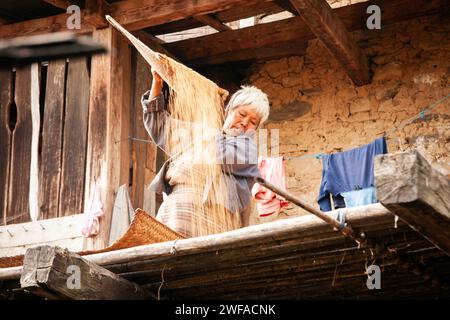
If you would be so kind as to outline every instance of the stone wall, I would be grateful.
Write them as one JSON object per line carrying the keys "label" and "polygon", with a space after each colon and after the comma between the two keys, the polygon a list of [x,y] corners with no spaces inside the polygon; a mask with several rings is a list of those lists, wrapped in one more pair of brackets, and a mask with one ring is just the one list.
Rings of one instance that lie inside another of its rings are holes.
{"label": "stone wall", "polygon": [[[371,84],[359,87],[354,86],[338,63],[318,40],[311,40],[305,56],[297,56],[253,64],[248,71],[248,76],[242,83],[252,83],[267,93],[271,102],[271,117],[266,129],[279,129],[280,139],[280,154],[287,156],[287,185],[289,190],[315,205],[321,178],[321,161],[310,156],[319,153],[330,153],[342,151],[368,143],[387,132],[389,152],[418,148],[433,163],[444,171],[450,170],[450,99],[439,105],[423,120],[419,119],[401,128],[404,121],[419,114],[419,112],[450,93],[450,19],[432,16],[384,27],[378,31],[363,31],[354,34],[355,39],[370,59],[373,78]],[[296,207],[291,205],[277,216],[260,219],[254,216],[251,223],[258,223],[305,213]]]}

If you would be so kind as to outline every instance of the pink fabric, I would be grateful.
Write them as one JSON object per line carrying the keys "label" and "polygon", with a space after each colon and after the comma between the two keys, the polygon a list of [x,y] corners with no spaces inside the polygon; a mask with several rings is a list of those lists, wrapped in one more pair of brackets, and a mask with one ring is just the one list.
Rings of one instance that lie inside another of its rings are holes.
{"label": "pink fabric", "polygon": [[[252,195],[256,201],[256,208],[260,217],[268,216],[278,212],[289,204],[285,199],[257,183],[255,183],[252,189]],[[284,190],[286,190],[285,179],[285,159],[282,156],[274,158],[258,157],[258,166],[261,176],[267,181]]]}
{"label": "pink fabric", "polygon": [[90,198],[88,204],[88,211],[84,213],[84,225],[82,229],[82,233],[84,237],[88,237],[99,234],[99,217],[103,216],[104,212],[103,211],[103,206],[98,193],[97,185],[95,185],[91,193]]}

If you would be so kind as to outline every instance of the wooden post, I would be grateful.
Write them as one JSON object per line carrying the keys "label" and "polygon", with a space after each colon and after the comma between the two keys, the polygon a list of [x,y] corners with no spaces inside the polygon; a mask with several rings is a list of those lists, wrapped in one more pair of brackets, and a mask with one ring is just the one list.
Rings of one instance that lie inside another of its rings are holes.
{"label": "wooden post", "polygon": [[405,152],[378,156],[375,159],[375,176],[377,196],[378,200],[393,213],[410,225],[415,230],[448,255],[450,255],[450,180],[443,174],[432,167],[417,150]]}
{"label": "wooden post", "polygon": [[88,210],[87,205],[90,194],[95,184],[97,184],[105,213],[100,222],[100,234],[87,240],[85,246],[87,250],[104,248],[108,243],[113,203],[120,185],[129,183],[130,147],[128,137],[130,133],[131,77],[131,49],[120,34],[111,27],[94,31],[92,38],[108,48],[109,54],[94,56],[91,63],[91,82],[89,106],[88,140],[87,147],[84,213]]}
{"label": "wooden post", "polygon": [[47,79],[45,101],[45,110],[43,118],[43,123],[41,143],[41,151],[39,181],[39,206],[40,212],[39,219],[57,218],[58,214],[60,186],[62,150],[63,119],[64,109],[64,93],[66,66],[66,60],[62,60],[50,61],[48,65]]}
{"label": "wooden post", "polygon": [[22,288],[30,291],[41,297],[52,299],[104,300],[137,300],[150,299],[154,298],[151,294],[146,291],[136,284],[129,281],[75,254],[57,247],[47,246],[38,246],[27,250],[24,259],[24,264],[21,276],[20,283]]}
{"label": "wooden post", "polygon": [[14,99],[17,107],[17,121],[12,132],[11,153],[11,158],[8,203],[8,210],[6,220],[6,224],[26,222],[30,221],[29,200],[30,174],[31,155],[32,133],[31,87],[32,83],[31,70],[31,64],[17,69],[16,74]]}
{"label": "wooden post", "polygon": [[86,147],[88,120],[89,96],[89,76],[88,72],[87,61],[85,57],[78,58],[70,58],[67,69],[66,100],[64,126],[64,130],[62,140],[62,151],[61,176],[59,204],[58,216],[65,216],[75,214],[83,211],[83,200]]}
{"label": "wooden post", "polygon": [[0,160],[0,225],[6,224],[7,208],[7,200],[9,184],[10,156],[11,146],[11,131],[9,127],[10,110],[13,102],[13,74],[11,70],[5,69],[0,70],[0,82],[2,85],[0,89],[0,153],[1,155]]}

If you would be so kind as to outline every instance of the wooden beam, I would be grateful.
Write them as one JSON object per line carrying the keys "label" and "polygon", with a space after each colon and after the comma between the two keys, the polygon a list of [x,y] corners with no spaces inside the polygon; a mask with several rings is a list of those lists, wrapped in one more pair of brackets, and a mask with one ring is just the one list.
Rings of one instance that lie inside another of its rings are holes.
{"label": "wooden beam", "polygon": [[104,0],[86,0],[85,3],[84,15],[84,19],[96,28],[100,28],[108,26],[108,23],[105,18],[105,15],[110,13],[110,7],[108,3]]}
{"label": "wooden beam", "polygon": [[233,30],[228,26],[226,25],[216,18],[209,14],[205,14],[207,15],[198,15],[194,16],[194,20],[195,19],[203,24],[207,26],[209,26],[220,32],[222,31]]}
{"label": "wooden beam", "polygon": [[5,25],[9,23],[10,23],[10,21],[2,17],[0,17],[0,26]]}
{"label": "wooden beam", "polygon": [[55,218],[58,216],[61,172],[62,148],[64,109],[65,78],[66,72],[66,59],[49,61],[47,72],[47,78],[45,100],[45,111],[43,117],[43,124],[41,140],[41,151],[39,181],[39,206],[40,212],[39,219],[44,219]]}
{"label": "wooden beam", "polygon": [[380,202],[394,214],[407,223],[415,230],[421,234],[433,244],[450,256],[450,179],[430,165],[427,161],[417,150],[395,154],[378,156],[375,160],[375,176],[377,195]]}
{"label": "wooden beam", "polygon": [[69,6],[73,5],[73,3],[71,1],[67,0],[42,0],[45,2],[55,7],[62,9],[66,11]]}
{"label": "wooden beam", "polygon": [[47,244],[57,245],[68,249],[72,251],[82,251],[83,242],[83,238],[80,231],[84,224],[83,214],[75,214],[67,217],[48,219],[25,223],[3,226],[0,227],[0,243],[2,244],[0,248],[0,257],[5,257],[16,256],[25,254],[26,249],[33,246]]}
{"label": "wooden beam", "polygon": [[12,135],[10,125],[9,127],[10,116],[13,100],[13,74],[12,70],[4,68],[6,69],[0,69],[0,82],[2,86],[0,90],[0,136],[2,137],[0,141],[0,154],[4,156],[0,156],[0,186],[2,186],[0,189],[0,225],[6,224],[7,212],[8,214],[7,205],[8,200],[9,178],[10,166],[11,158],[10,154],[11,150],[11,139]]}
{"label": "wooden beam", "polygon": [[[277,13],[283,11],[279,6],[272,2],[261,2],[248,5],[237,6],[226,10],[214,13],[214,15],[218,20],[223,22],[223,23],[235,21],[242,19],[251,17],[262,14]],[[158,35],[182,31],[184,30],[196,28],[202,26],[202,23],[192,17],[175,21],[151,27],[146,30],[151,34]]]}
{"label": "wooden beam", "polygon": [[274,4],[275,3],[281,8],[284,10],[289,12],[295,15],[297,15],[299,14],[295,8],[294,7],[289,0],[274,0]]}
{"label": "wooden beam", "polygon": [[126,27],[130,31],[138,30],[152,26],[162,24],[192,16],[202,15],[225,10],[235,7],[246,6],[269,1],[267,0],[224,0],[220,1],[214,0],[183,1],[177,0],[164,1],[146,0],[129,0],[116,2],[111,4],[111,16],[117,20],[121,25]]}
{"label": "wooden beam", "polygon": [[27,250],[24,259],[24,264],[20,281],[21,288],[33,292],[37,295],[45,298],[56,299],[99,300],[137,300],[154,299],[154,296],[136,284],[129,281],[75,254],[57,247],[45,246],[39,246]]}
{"label": "wooden beam", "polygon": [[108,243],[112,210],[116,192],[121,184],[129,184],[130,150],[128,137],[130,133],[131,77],[131,50],[124,37],[111,27],[94,31],[92,38],[109,49],[111,54],[94,56],[91,63],[90,96],[89,101],[88,132],[84,202],[86,211],[91,190],[97,185],[105,214],[100,220],[100,233],[95,237],[87,239],[86,250],[103,249]]}
{"label": "wooden beam", "polygon": [[69,16],[65,13],[48,17],[18,22],[0,26],[0,38],[5,39],[19,36],[25,36],[63,31],[67,31],[79,34],[85,34],[93,31],[94,27],[83,18],[84,12],[85,11],[81,10],[81,18],[80,29],[67,30],[67,20]]}
{"label": "wooden beam", "polygon": [[331,53],[341,64],[349,76],[356,85],[364,85],[370,82],[368,59],[354,41],[343,23],[333,11],[329,4],[324,0],[290,0],[291,3],[299,13],[301,17],[316,36],[327,48]]}
{"label": "wooden beam", "polygon": [[[65,107],[64,113],[61,157],[60,188],[58,216],[66,216],[78,213],[83,211],[83,199],[86,150],[89,102],[89,73],[86,57],[70,58],[67,68]],[[47,189],[43,192],[50,192]]]}

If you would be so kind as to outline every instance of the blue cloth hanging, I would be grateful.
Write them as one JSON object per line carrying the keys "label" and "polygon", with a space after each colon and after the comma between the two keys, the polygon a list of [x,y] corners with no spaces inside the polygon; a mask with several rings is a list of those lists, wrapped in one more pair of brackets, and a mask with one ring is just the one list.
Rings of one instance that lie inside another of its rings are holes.
{"label": "blue cloth hanging", "polygon": [[[335,208],[340,208],[345,207],[345,203],[343,193],[374,187],[374,156],[387,153],[387,146],[385,138],[381,137],[366,145],[346,151],[338,153],[323,156],[322,161],[323,166],[322,175],[322,179],[319,192],[318,203],[322,211],[330,211],[332,208],[330,200],[330,193],[333,197],[333,201]],[[370,197],[362,197],[367,199]],[[375,200],[371,203],[376,202],[376,197]]]}

